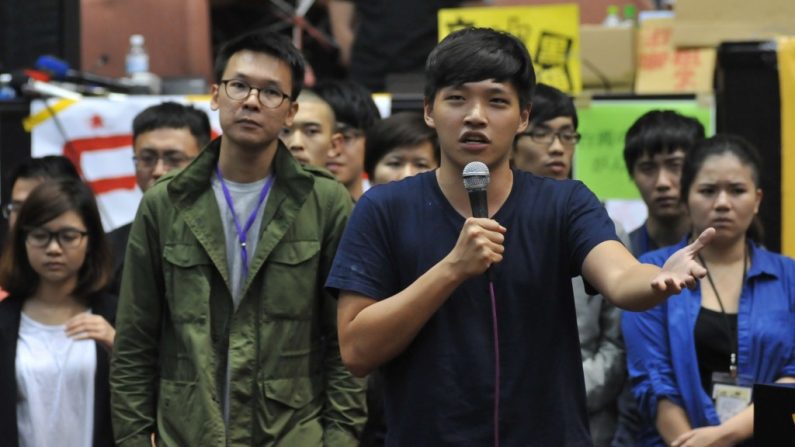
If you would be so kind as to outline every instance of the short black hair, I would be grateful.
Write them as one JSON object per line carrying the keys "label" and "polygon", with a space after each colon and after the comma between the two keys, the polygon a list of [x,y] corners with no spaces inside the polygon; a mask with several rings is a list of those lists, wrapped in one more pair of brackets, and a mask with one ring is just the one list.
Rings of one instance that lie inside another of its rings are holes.
{"label": "short black hair", "polygon": [[426,124],[422,114],[415,112],[399,112],[376,123],[366,132],[365,169],[369,179],[374,179],[375,167],[385,156],[398,147],[416,146],[428,141],[432,145],[435,159],[439,164],[440,158],[440,149],[435,131]]}
{"label": "short black hair", "polygon": [[532,99],[532,107],[530,111],[529,120],[531,125],[536,126],[559,117],[567,117],[572,119],[575,131],[578,126],[578,119],[576,109],[573,101],[571,97],[557,88],[539,82],[536,86]]}
{"label": "short black hair", "polygon": [[325,80],[317,83],[313,88],[314,92],[328,103],[332,109],[338,122],[366,131],[381,118],[379,111],[369,91],[359,83],[349,80]]}
{"label": "short black hair", "polygon": [[439,89],[451,86],[457,86],[467,83],[493,79],[498,82],[510,82],[517,91],[521,108],[526,108],[530,103],[536,80],[531,58],[524,44],[516,37],[508,33],[486,28],[466,28],[449,34],[429,54],[426,64],[425,100],[432,104]]}
{"label": "short black hair", "polygon": [[67,178],[80,180],[80,176],[75,166],[67,157],[59,155],[50,155],[42,157],[32,158],[16,166],[12,172],[10,179],[11,189],[20,178],[31,179],[41,179],[45,180]]}
{"label": "short black hair", "polygon": [[206,113],[189,105],[180,104],[175,102],[165,102],[148,107],[141,112],[133,119],[133,142],[141,134],[163,128],[178,129],[187,128],[196,140],[198,147],[202,148],[209,143],[211,136],[210,123]]}
{"label": "short black hair", "polygon": [[[731,154],[737,157],[743,165],[750,168],[754,185],[763,190],[761,174],[763,170],[762,159],[757,149],[747,140],[739,136],[727,134],[720,134],[698,141],[690,150],[685,157],[680,182],[681,200],[686,204],[693,183],[707,158],[714,155]],[[747,232],[747,237],[760,244],[764,244],[764,230],[760,219],[756,216]]]}
{"label": "short black hair", "polygon": [[645,154],[652,156],[662,153],[669,153],[677,150],[681,150],[687,153],[696,142],[704,138],[705,134],[703,125],[696,119],[682,115],[674,111],[668,110],[654,110],[646,113],[636,120],[626,133],[623,153],[626,167],[631,177],[635,163]]}
{"label": "short black hair", "polygon": [[290,68],[292,76],[292,88],[290,97],[293,102],[298,96],[303,86],[305,64],[303,56],[287,37],[278,33],[262,30],[255,30],[237,37],[225,43],[220,49],[215,60],[214,69],[215,81],[220,84],[229,60],[235,53],[246,50],[270,55],[286,63]]}
{"label": "short black hair", "polygon": [[76,297],[86,299],[91,295],[102,290],[109,281],[112,266],[101,220],[94,195],[90,188],[80,180],[72,179],[60,179],[42,183],[33,190],[20,209],[17,222],[11,232],[10,243],[5,245],[3,255],[0,259],[0,283],[11,295],[28,297],[34,293],[39,283],[39,276],[33,269],[28,258],[25,241],[29,229],[41,226],[67,212],[74,211],[80,216],[86,227],[88,243],[84,262],[78,273],[78,281],[73,293]]}

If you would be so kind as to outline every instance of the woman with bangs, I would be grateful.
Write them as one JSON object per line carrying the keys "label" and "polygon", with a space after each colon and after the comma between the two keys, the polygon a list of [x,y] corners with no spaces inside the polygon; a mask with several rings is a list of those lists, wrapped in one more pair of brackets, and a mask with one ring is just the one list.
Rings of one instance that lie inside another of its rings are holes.
{"label": "woman with bangs", "polygon": [[0,284],[10,295],[0,305],[0,393],[5,397],[0,404],[0,430],[4,435],[4,445],[37,446],[67,445],[72,446],[113,446],[108,381],[109,357],[115,335],[112,324],[115,314],[116,299],[103,292],[110,276],[110,264],[101,221],[94,197],[89,187],[77,180],[46,181],[33,190],[21,208],[0,264]]}
{"label": "woman with bangs", "polygon": [[687,244],[688,240],[708,226],[716,229],[715,237],[696,257],[709,273],[693,290],[688,290],[645,312],[624,314],[622,325],[627,347],[628,367],[636,400],[648,423],[639,445],[670,445],[677,447],[753,445],[753,409],[751,390],[754,383],[795,383],[795,260],[770,252],[761,246],[762,234],[757,215],[763,194],[760,183],[762,171],[759,154],[746,140],[731,136],[716,136],[697,143],[686,156],[681,177],[681,193],[692,223],[692,232],[677,245],[663,248],[641,256],[641,261],[662,265],[671,253]]}

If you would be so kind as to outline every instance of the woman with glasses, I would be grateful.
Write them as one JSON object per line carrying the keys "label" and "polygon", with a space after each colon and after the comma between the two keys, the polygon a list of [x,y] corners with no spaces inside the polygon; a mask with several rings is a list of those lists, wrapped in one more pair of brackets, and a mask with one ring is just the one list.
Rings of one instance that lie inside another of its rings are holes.
{"label": "woman with glasses", "polygon": [[113,346],[115,331],[111,325],[115,315],[115,298],[102,292],[110,276],[110,264],[101,221],[93,194],[87,185],[75,180],[46,181],[33,190],[22,206],[0,263],[0,284],[11,295],[0,304],[0,396],[0,432],[4,433],[4,445],[46,446],[56,445],[83,446],[113,445],[110,421],[108,379],[109,353]]}
{"label": "woman with glasses", "polygon": [[640,260],[661,266],[672,253],[705,228],[714,227],[716,232],[710,244],[699,253],[698,259],[708,273],[693,290],[687,290],[644,313],[625,313],[622,323],[627,346],[628,366],[634,393],[638,406],[648,423],[638,445],[709,446],[747,445],[753,434],[754,418],[751,391],[754,383],[795,382],[795,260],[769,252],[760,245],[762,233],[757,217],[763,193],[759,182],[763,173],[759,155],[748,142],[737,137],[716,136],[697,143],[686,155],[681,178],[681,197],[690,216],[693,231],[679,243],[643,255]]}

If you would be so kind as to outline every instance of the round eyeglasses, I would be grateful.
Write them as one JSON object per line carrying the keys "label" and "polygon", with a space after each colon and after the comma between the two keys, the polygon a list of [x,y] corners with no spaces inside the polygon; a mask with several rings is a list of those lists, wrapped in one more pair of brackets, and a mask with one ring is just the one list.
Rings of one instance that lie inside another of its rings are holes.
{"label": "round eyeglasses", "polygon": [[269,108],[277,108],[290,96],[284,93],[275,87],[269,86],[257,88],[250,85],[243,81],[235,79],[229,79],[221,81],[227,96],[232,100],[242,101],[248,98],[252,90],[258,90],[257,96],[261,104]]}

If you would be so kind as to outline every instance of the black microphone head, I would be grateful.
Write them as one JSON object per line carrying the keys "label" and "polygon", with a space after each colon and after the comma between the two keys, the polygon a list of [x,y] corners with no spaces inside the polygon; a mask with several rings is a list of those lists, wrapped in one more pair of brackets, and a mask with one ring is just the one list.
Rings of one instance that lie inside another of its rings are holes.
{"label": "black microphone head", "polygon": [[490,175],[488,167],[483,163],[478,161],[474,161],[467,164],[464,169],[462,174],[464,186],[467,191],[485,190],[490,182]]}

